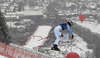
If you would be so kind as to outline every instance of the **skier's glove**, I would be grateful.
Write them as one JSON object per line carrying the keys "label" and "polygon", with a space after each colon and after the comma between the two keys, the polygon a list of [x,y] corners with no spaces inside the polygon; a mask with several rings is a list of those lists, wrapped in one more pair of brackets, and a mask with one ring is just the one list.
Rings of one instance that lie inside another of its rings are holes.
{"label": "skier's glove", "polygon": [[62,35],[61,33],[61,37],[64,37],[63,33]]}
{"label": "skier's glove", "polygon": [[74,37],[74,35],[72,35],[72,40]]}

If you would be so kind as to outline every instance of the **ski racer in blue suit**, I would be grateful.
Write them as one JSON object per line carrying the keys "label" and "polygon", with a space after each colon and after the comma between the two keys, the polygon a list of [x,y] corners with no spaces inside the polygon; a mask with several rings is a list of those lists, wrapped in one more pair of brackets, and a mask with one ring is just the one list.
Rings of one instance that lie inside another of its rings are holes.
{"label": "ski racer in blue suit", "polygon": [[55,50],[60,51],[59,47],[58,49],[58,44],[61,38],[62,36],[63,38],[63,34],[60,32],[66,29],[68,29],[72,37],[73,40],[74,36],[72,30],[70,29],[73,24],[73,22],[71,21],[66,22],[68,23],[64,23],[59,25],[54,28],[54,33],[56,37],[56,39],[54,43],[54,45],[51,49],[51,50]]}

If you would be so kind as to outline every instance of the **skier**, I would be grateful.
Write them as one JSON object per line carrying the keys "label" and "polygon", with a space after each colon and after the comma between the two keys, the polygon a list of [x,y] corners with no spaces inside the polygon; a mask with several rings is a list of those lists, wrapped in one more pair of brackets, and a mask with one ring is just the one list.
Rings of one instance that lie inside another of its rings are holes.
{"label": "skier", "polygon": [[66,29],[68,29],[72,37],[73,40],[74,36],[72,30],[70,28],[72,27],[73,23],[72,21],[68,21],[65,23],[61,24],[54,28],[54,33],[56,37],[56,39],[52,48],[50,49],[53,50],[60,51],[59,47],[58,49],[58,44],[61,38],[62,36],[63,38],[63,34],[60,32]]}

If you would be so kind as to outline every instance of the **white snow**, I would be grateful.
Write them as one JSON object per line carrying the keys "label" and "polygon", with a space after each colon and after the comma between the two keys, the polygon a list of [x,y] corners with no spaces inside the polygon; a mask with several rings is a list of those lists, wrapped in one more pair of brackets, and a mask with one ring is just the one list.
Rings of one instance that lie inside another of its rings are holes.
{"label": "white snow", "polygon": [[[27,23],[34,24],[36,23],[30,19],[24,19],[19,22],[17,21],[13,22],[9,21],[10,22],[6,22],[6,25],[10,28],[18,28],[23,27],[21,28],[26,28],[25,24]],[[20,25],[15,25],[17,23]]]}
{"label": "white snow", "polygon": [[24,16],[31,15],[43,15],[42,11],[38,10],[40,11],[36,10],[37,11],[31,11],[27,9],[27,11],[17,12],[15,13],[18,14],[23,14]]}
{"label": "white snow", "polygon": [[[59,44],[59,46],[60,50],[65,52],[66,51],[68,53],[73,52],[77,53],[80,57],[85,58],[87,56],[86,53],[88,50],[92,55],[93,51],[92,49],[88,49],[87,47],[87,43],[80,37],[78,35],[74,34],[75,38],[74,37],[73,41],[71,45],[71,40],[69,43],[65,43],[63,42]],[[64,46],[61,46],[62,45]]]}
{"label": "white snow", "polygon": [[18,22],[6,22],[7,26],[10,28],[22,28],[20,27],[25,28],[25,25],[18,25],[18,26],[14,24],[16,23],[20,23]]}
{"label": "white snow", "polygon": [[[92,49],[88,49],[87,44],[81,37],[79,37],[78,35],[74,34],[75,37],[73,42],[72,42],[72,44],[70,44],[70,42],[68,43],[65,42],[65,44],[63,45],[63,43],[59,44],[58,48],[59,47],[61,51],[64,51],[65,52],[65,51],[68,52],[66,54],[70,52],[74,52],[77,53],[79,56],[83,58],[86,58],[87,55],[86,52],[88,52],[89,50],[90,54],[92,54],[93,53],[93,50]],[[52,26],[42,25],[41,26],[38,26],[37,30],[33,33],[33,35],[30,37],[30,40],[26,43],[26,45],[23,46],[30,49],[33,49],[34,47],[37,47],[44,44],[43,42],[45,41],[45,39],[40,40],[41,39],[41,37],[44,38],[48,36],[49,32],[51,30]],[[81,25],[81,22],[80,22]],[[71,45],[73,45],[71,46]],[[92,24],[92,23],[91,24]],[[95,25],[95,24],[94,24]],[[92,27],[91,27],[92,28]],[[49,48],[50,48],[50,47]]]}
{"label": "white snow", "polygon": [[16,28],[15,23],[18,23],[16,22],[6,22],[7,26],[9,27]]}
{"label": "white snow", "polygon": [[7,58],[7,57],[0,55],[0,58]]}
{"label": "white snow", "polygon": [[[31,36],[30,40],[28,41],[28,43],[26,43],[26,45],[24,47],[27,47],[27,48],[33,49],[34,47],[38,47],[38,46],[43,45],[43,42],[45,41],[45,37],[47,37],[49,33],[49,31],[51,30],[52,27],[51,26],[46,26],[46,25],[38,26],[38,28],[35,33]],[[44,38],[43,40],[42,38]],[[41,41],[40,39],[42,39]],[[41,38],[41,37],[43,37]]]}
{"label": "white snow", "polygon": [[87,48],[87,43],[81,38],[77,35],[75,35],[75,41],[73,43],[77,46],[72,46],[72,51],[77,53],[77,54],[81,56],[81,54],[83,54],[85,58],[86,54],[84,54],[88,51],[90,51],[92,54],[93,50]]}
{"label": "white snow", "polygon": [[92,21],[85,21],[81,23],[80,21],[76,21],[75,23],[79,25],[88,29],[92,31],[91,32],[95,33],[100,34],[100,23],[99,23],[95,21],[94,22]]}

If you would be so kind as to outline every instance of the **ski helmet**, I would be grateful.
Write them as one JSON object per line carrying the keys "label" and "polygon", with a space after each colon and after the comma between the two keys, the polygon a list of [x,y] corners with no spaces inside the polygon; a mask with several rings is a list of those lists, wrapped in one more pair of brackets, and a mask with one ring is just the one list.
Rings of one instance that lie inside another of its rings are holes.
{"label": "ski helmet", "polygon": [[71,21],[66,22],[71,26],[73,25],[73,22]]}

